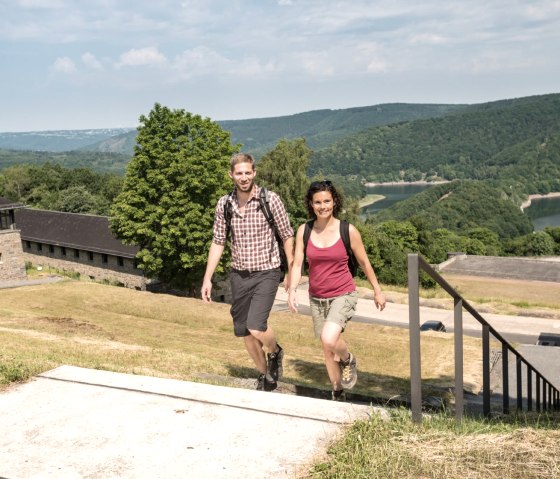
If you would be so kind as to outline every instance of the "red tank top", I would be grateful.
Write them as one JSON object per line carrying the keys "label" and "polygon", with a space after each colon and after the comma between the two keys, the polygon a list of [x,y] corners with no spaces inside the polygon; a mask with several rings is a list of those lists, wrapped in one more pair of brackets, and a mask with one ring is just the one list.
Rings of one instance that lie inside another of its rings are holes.
{"label": "red tank top", "polygon": [[351,274],[348,268],[348,255],[341,237],[333,246],[324,248],[316,247],[313,243],[310,238],[307,244],[307,249],[306,254],[309,265],[309,292],[312,297],[321,298],[332,298],[355,291],[356,288]]}

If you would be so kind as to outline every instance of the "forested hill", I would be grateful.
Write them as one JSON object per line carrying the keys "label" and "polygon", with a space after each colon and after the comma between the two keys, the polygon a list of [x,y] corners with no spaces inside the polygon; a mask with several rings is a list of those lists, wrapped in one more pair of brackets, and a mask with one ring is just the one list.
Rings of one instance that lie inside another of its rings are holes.
{"label": "forested hill", "polygon": [[59,152],[69,151],[78,149],[130,132],[132,128],[107,128],[105,129],[71,130],[58,130],[27,132],[0,132],[0,148],[14,150],[38,151]]}
{"label": "forested hill", "polygon": [[438,117],[465,109],[464,105],[412,104],[395,103],[335,110],[327,109],[307,112],[288,116],[231,121],[220,121],[219,123],[223,128],[231,133],[233,143],[239,143],[243,145],[243,149],[252,153],[259,157],[263,154],[272,149],[280,138],[292,139],[297,138],[305,138],[307,144],[311,149],[316,150],[326,147],[350,135],[370,127],[420,119]]}
{"label": "forested hill", "polygon": [[[290,139],[305,137],[310,148],[317,149],[325,147],[349,135],[369,127],[416,119],[437,117],[462,110],[466,105],[405,104],[395,103],[335,110],[326,109],[301,113],[287,116],[241,120],[218,121],[221,127],[231,133],[233,143],[242,145],[243,150],[248,151],[259,157],[274,147],[279,139],[284,138]],[[132,156],[136,140],[137,130],[117,131],[112,135],[107,134],[108,130],[75,131],[31,133],[0,133],[0,148],[21,150],[66,151],[77,149],[91,151],[120,153]]]}
{"label": "forested hill", "polygon": [[485,181],[458,180],[429,188],[422,192],[379,212],[371,220],[374,224],[389,220],[404,221],[410,221],[417,225],[423,225],[429,230],[434,230],[442,228],[461,233],[465,233],[471,229],[483,227],[498,234],[501,240],[511,239],[532,232],[533,228],[529,218],[511,201],[506,192]]}
{"label": "forested hill", "polygon": [[311,175],[320,171],[326,174],[358,174],[370,180],[383,181],[406,180],[410,181],[432,176],[448,179],[463,178],[490,179],[503,178],[506,173],[512,178],[523,178],[522,170],[539,168],[539,174],[546,173],[547,179],[560,177],[560,155],[559,146],[560,124],[560,94],[550,94],[470,106],[452,115],[371,128],[344,139],[316,153],[310,167]]}

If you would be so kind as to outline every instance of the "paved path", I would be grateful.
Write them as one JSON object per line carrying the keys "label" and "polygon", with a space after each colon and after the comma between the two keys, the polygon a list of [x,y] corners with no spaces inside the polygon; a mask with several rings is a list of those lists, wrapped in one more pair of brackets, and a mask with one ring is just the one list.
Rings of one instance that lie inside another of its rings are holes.
{"label": "paved path", "polygon": [[0,395],[0,477],[9,479],[56,478],[194,478],[198,479],[243,478],[293,478],[297,471],[306,471],[309,464],[341,430],[342,425],[370,415],[375,409],[368,406],[174,380],[63,366],[40,375],[28,383],[16,386]]}
{"label": "paved path", "polygon": [[39,279],[33,280],[26,280],[4,281],[0,281],[0,289],[12,288],[32,285],[53,283],[58,282],[63,280],[65,278],[58,276],[50,276]]}
{"label": "paved path", "polygon": [[[556,319],[483,313],[482,315],[499,333],[526,335],[531,335],[536,338],[542,332],[547,332],[560,334],[560,320]],[[381,312],[377,310],[372,299],[359,298],[355,315],[382,324],[403,327],[408,327],[409,319],[409,310],[407,304],[387,303],[385,310]],[[424,307],[420,307],[420,323],[430,320],[442,321],[448,331],[452,331],[454,323],[453,310]],[[309,313],[308,285],[304,283],[299,286],[297,296],[301,311],[304,315]],[[464,331],[480,332],[481,327],[477,320],[464,310],[463,315],[463,325]],[[279,288],[274,307],[276,311],[287,311],[287,294],[283,288]]]}

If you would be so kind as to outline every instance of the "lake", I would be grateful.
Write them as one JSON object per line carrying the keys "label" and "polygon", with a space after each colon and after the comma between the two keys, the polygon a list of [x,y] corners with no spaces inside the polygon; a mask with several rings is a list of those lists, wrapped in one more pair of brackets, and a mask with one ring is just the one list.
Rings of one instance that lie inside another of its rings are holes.
{"label": "lake", "polygon": [[551,198],[543,198],[533,199],[530,207],[526,208],[525,212],[531,219],[536,232],[542,230],[548,226],[560,226],[560,197],[553,197]]}
{"label": "lake", "polygon": [[403,184],[401,185],[380,185],[369,187],[367,187],[367,194],[375,194],[382,195],[386,198],[365,207],[361,211],[361,215],[368,216],[373,214],[411,196],[421,192],[433,185],[419,184]]}
{"label": "lake", "polygon": [[[379,185],[367,188],[367,194],[377,194],[385,196],[385,199],[379,201],[365,207],[361,211],[361,215],[365,217],[374,214],[379,211],[420,192],[432,186],[431,184],[404,184],[402,185]],[[530,218],[536,231],[542,230],[548,226],[560,226],[560,197],[542,198],[532,200],[531,206],[525,209],[525,212]]]}

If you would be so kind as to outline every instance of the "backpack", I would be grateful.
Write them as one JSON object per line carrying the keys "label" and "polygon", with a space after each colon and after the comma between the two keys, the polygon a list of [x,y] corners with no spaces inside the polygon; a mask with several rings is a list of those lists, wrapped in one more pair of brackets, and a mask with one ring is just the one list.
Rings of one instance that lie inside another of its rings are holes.
{"label": "backpack", "polygon": [[[348,267],[352,277],[355,277],[357,273],[357,268],[358,264],[351,247],[349,231],[349,223],[344,220],[340,220],[340,235],[344,244],[346,251],[348,255]],[[313,226],[314,220],[306,222],[305,227],[303,239],[304,243],[304,258],[306,258],[306,253],[307,245]]]}
{"label": "backpack", "polygon": [[[259,202],[259,208],[263,213],[269,225],[272,229],[274,233],[274,237],[277,241],[279,250],[281,263],[280,268],[283,274],[280,281],[283,281],[284,275],[288,270],[288,263],[282,240],[279,233],[278,228],[271,210],[270,208],[268,191],[265,187],[261,187],[258,200]],[[226,241],[228,237],[231,227],[231,222],[233,215],[233,211],[232,202],[233,192],[229,194],[224,206],[224,216],[226,224]],[[274,247],[271,244],[271,249]]]}

